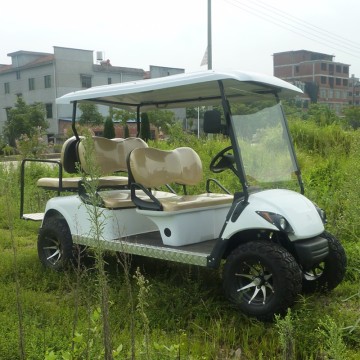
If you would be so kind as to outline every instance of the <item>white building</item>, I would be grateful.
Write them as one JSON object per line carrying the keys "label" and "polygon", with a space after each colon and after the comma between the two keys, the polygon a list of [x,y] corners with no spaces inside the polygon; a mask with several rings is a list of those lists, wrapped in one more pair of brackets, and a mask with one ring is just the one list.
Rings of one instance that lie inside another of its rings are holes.
{"label": "white building", "polygon": [[38,102],[45,104],[47,117],[49,124],[48,135],[58,137],[59,133],[59,119],[69,119],[72,115],[72,106],[56,105],[55,100],[58,97],[70,92],[94,86],[137,80],[146,78],[166,76],[184,72],[184,69],[150,66],[150,70],[146,72],[142,69],[113,66],[109,60],[102,59],[102,52],[96,52],[96,60],[94,64],[94,51],[59,47],[54,46],[54,54],[28,51],[18,51],[8,54],[11,59],[11,65],[0,65],[0,130],[1,134],[7,115],[7,111],[15,105],[18,95],[22,97],[27,104]]}

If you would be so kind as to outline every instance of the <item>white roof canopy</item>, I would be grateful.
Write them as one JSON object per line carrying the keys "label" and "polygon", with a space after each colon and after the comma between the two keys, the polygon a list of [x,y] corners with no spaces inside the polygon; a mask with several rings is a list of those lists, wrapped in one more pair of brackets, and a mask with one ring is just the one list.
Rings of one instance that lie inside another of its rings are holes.
{"label": "white roof canopy", "polygon": [[294,96],[303,93],[300,89],[289,83],[275,77],[255,73],[235,71],[220,71],[208,70],[199,72],[186,73],[157,78],[94,87],[69,93],[57,99],[57,104],[69,104],[75,102],[92,102],[132,110],[140,106],[142,110],[156,108],[160,109],[213,104],[222,100],[219,88],[219,80],[223,83],[225,91],[227,97],[246,101],[258,96],[277,93],[281,98]]}

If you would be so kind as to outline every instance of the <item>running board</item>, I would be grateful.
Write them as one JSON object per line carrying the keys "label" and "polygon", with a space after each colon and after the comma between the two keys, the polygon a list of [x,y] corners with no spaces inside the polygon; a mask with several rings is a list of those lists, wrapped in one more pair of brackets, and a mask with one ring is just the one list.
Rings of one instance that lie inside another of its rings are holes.
{"label": "running board", "polygon": [[38,221],[42,221],[44,217],[44,213],[33,213],[31,214],[23,214],[21,218],[22,219],[27,220]]}
{"label": "running board", "polygon": [[[217,239],[206,241],[200,243],[177,247],[164,245],[162,242],[160,233],[157,231],[148,233],[131,236],[126,238],[116,239],[109,241],[101,241],[100,245],[103,249],[123,253],[148,257],[171,261],[194,265],[208,267],[208,259],[216,243]],[[97,243],[95,239],[74,236],[73,239],[74,243],[94,247]]]}

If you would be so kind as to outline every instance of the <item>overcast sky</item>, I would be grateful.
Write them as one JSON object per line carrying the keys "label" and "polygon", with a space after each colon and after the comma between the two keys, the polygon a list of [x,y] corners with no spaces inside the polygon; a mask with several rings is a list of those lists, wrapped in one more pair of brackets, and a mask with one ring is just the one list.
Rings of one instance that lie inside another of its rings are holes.
{"label": "overcast sky", "polygon": [[[207,8],[208,0],[107,0],[93,2],[86,0],[62,0],[58,2],[50,2],[46,0],[19,0],[3,2],[2,7],[0,25],[0,64],[11,64],[11,59],[6,54],[21,50],[53,53],[53,46],[57,46],[90,50],[103,51],[105,59],[109,59],[112,65],[148,69],[150,65],[156,65],[183,68],[187,71],[206,69],[206,66],[200,66],[207,44]],[[350,73],[360,77],[360,49],[359,28],[360,2],[356,0],[302,0],[297,2],[289,0],[212,0],[212,26],[213,68],[247,70],[272,74],[273,59],[272,54],[278,52],[303,49],[335,55],[334,61],[350,64]]]}

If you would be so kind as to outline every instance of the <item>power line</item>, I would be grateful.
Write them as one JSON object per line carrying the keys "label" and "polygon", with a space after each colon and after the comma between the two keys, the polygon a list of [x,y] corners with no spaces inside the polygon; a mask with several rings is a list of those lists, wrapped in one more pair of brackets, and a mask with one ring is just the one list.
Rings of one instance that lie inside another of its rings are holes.
{"label": "power line", "polygon": [[[315,31],[308,28],[308,25],[306,30],[304,30],[304,26],[300,28],[291,23],[287,22],[286,16],[276,14],[274,10],[264,9],[260,10],[256,8],[252,7],[248,4],[244,4],[238,1],[234,0],[224,0],[233,6],[241,9],[251,14],[286,30],[323,45],[354,57],[359,58],[359,55],[354,54],[354,51],[360,53],[360,51],[356,50],[358,46],[352,46],[344,44],[344,40],[338,40],[328,37],[328,35],[319,35],[319,31]],[[300,19],[296,18],[291,15],[286,15],[289,17],[293,17],[294,19],[298,19],[297,22],[302,22]],[[278,17],[276,20],[269,12]],[[286,14],[286,13],[280,10],[276,10],[279,12]],[[252,1],[251,5],[259,6],[260,5],[254,4]],[[347,40],[348,44],[352,41]],[[303,24],[308,24],[307,22],[303,22]],[[322,32],[326,32],[326,30],[321,30]],[[316,26],[312,25],[312,27],[317,28]],[[337,36],[338,38],[342,39],[341,37]]]}
{"label": "power line", "polygon": [[311,31],[316,31],[321,33],[327,37],[331,38],[335,38],[343,44],[343,42],[345,42],[349,44],[352,48],[356,48],[360,50],[360,43],[354,41],[346,38],[338,34],[322,28],[309,22],[299,18],[282,10],[268,4],[260,0],[251,0],[254,2],[258,3],[258,6],[264,7],[268,9],[269,11],[277,13],[286,18],[289,18],[298,23],[301,25],[309,27],[315,29]]}

